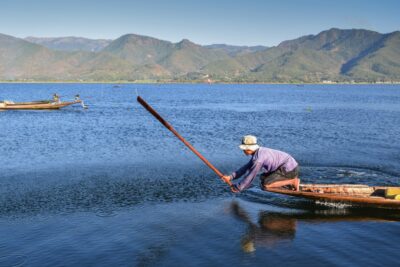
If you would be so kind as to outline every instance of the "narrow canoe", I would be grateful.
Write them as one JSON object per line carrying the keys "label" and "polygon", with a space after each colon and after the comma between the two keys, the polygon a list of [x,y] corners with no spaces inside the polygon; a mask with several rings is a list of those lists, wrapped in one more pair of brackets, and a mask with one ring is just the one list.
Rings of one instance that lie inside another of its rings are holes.
{"label": "narrow canoe", "polygon": [[324,202],[344,203],[358,206],[374,208],[381,208],[400,209],[400,200],[397,200],[385,197],[385,191],[391,187],[362,185],[342,184],[301,184],[299,191],[295,191],[283,188],[264,188],[266,191],[314,200]]}
{"label": "narrow canoe", "polygon": [[76,100],[57,103],[59,102],[43,101],[39,101],[15,103],[0,103],[0,110],[33,110],[54,109],[58,109],[71,105],[75,104],[82,103],[82,100]]}

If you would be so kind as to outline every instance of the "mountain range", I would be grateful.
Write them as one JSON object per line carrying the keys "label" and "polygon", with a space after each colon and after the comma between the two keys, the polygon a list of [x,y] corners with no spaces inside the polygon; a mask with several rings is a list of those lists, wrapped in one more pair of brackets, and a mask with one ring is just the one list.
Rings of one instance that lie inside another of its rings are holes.
{"label": "mountain range", "polygon": [[102,82],[106,81],[119,82],[125,81],[176,82],[203,82],[208,79],[217,82],[323,82],[327,81],[338,82],[400,82],[400,31],[385,34],[363,29],[352,29],[346,30],[333,28],[314,35],[303,36],[293,40],[284,41],[275,47],[255,46],[235,46],[223,44],[205,45],[198,45],[186,39],[176,43],[136,34],[126,34],[115,40],[100,39],[96,40],[76,37],[44,38],[27,37],[23,39],[0,34],[0,81],[95,81]]}
{"label": "mountain range", "polygon": [[113,40],[105,39],[91,39],[79,37],[69,37],[49,38],[27,37],[24,40],[41,45],[54,50],[65,51],[85,51],[98,52],[110,44]]}

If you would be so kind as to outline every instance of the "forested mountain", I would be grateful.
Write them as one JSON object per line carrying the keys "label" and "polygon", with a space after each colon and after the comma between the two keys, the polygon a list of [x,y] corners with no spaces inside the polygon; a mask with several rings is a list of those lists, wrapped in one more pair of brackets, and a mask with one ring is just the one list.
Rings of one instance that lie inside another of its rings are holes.
{"label": "forested mountain", "polygon": [[11,81],[141,81],[145,80],[164,82],[177,81],[203,81],[207,79],[224,82],[311,82],[334,81],[343,82],[354,81],[359,82],[400,81],[400,32],[382,34],[374,31],[353,29],[343,30],[334,28],[315,35],[308,35],[292,40],[285,41],[274,47],[254,46],[233,46],[222,44],[202,46],[185,39],[177,43],[161,40],[151,37],[132,34],[124,35],[115,40],[95,40],[73,37],[47,38],[30,38],[22,39],[0,34],[0,80]]}

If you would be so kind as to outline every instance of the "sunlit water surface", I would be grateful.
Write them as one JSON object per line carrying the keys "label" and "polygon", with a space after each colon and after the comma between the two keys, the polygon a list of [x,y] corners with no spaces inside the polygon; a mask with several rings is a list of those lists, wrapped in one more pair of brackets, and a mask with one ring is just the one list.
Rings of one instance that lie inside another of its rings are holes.
{"label": "sunlit water surface", "polygon": [[79,93],[89,107],[86,111],[77,105],[57,111],[0,111],[0,266],[281,266],[398,266],[399,258],[400,212],[388,210],[366,210],[351,206],[317,203],[263,192],[258,187],[258,181],[246,192],[235,195],[193,154],[136,102],[136,91],[148,102],[222,172],[229,173],[249,160],[237,148],[242,135],[253,134],[258,136],[263,145],[289,152],[300,162],[303,182],[329,183],[363,183],[373,185],[400,185],[400,85],[304,85],[172,85],[54,84],[0,84],[0,99],[23,101],[46,99],[56,92],[66,100]]}

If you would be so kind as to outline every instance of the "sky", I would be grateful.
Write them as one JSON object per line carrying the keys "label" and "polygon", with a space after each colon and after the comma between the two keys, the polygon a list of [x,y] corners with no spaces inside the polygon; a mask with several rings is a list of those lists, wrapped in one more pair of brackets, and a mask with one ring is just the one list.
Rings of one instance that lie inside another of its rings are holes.
{"label": "sky", "polygon": [[48,37],[76,36],[97,39],[115,39],[125,34],[130,33],[149,36],[173,42],[178,42],[184,38],[201,45],[220,43],[235,45],[255,45],[274,46],[285,40],[294,39],[304,35],[313,34],[332,28],[349,29],[353,28],[370,30],[386,33],[400,30],[400,0],[245,0],[147,0],[141,1],[129,0],[0,0],[0,33],[22,38],[27,36]]}

